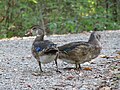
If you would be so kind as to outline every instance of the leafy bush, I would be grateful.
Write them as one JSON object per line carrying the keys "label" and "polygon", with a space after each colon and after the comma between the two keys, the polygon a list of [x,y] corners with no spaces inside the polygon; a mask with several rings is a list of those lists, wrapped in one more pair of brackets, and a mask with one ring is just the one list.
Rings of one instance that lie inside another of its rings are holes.
{"label": "leafy bush", "polygon": [[97,27],[99,31],[100,30],[115,30],[120,29],[120,9],[119,11],[120,5],[119,6],[120,2],[119,0],[105,0],[107,1],[101,0],[75,0],[77,1],[71,0],[44,0],[18,0],[3,0],[5,1],[0,1],[0,12],[3,12],[1,13],[0,14],[0,38],[18,36],[24,36],[26,32],[31,26],[35,25],[39,25],[44,28],[45,25],[46,32],[47,31],[52,34],[53,33],[61,34],[66,33],[77,33],[85,30],[88,31],[93,30],[94,27]]}

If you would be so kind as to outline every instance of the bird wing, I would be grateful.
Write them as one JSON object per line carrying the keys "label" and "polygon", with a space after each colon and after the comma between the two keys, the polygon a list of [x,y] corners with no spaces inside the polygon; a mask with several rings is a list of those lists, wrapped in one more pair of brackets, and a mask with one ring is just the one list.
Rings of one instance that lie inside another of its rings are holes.
{"label": "bird wing", "polygon": [[52,53],[57,50],[53,50],[55,49],[52,47],[57,47],[55,46],[57,45],[52,42],[48,40],[43,40],[45,41],[37,41],[33,43],[33,45],[32,49],[36,52],[43,52],[47,54]]}
{"label": "bird wing", "polygon": [[73,42],[66,44],[62,46],[60,46],[58,47],[59,51],[67,53],[70,52],[79,46],[79,47],[82,46],[81,48],[84,46],[88,46],[88,43],[86,42]]}

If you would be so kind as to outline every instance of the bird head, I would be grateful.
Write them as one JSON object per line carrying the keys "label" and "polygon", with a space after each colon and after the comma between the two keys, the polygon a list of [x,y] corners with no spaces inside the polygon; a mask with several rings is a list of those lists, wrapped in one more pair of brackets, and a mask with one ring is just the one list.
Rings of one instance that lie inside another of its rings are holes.
{"label": "bird head", "polygon": [[94,38],[99,41],[100,41],[101,37],[101,35],[96,31],[94,31],[93,34],[90,35],[94,37],[92,38]]}
{"label": "bird head", "polygon": [[95,44],[96,41],[99,42],[101,38],[101,36],[98,31],[93,31],[91,34],[88,42],[94,42]]}
{"label": "bird head", "polygon": [[31,36],[44,36],[44,31],[39,25],[35,25],[31,27],[31,29],[24,35]]}

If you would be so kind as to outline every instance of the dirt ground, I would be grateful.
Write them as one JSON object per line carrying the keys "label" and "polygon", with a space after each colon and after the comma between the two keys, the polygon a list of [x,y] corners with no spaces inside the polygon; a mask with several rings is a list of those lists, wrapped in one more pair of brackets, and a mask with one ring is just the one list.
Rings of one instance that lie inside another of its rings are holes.
{"label": "dirt ground", "polygon": [[[53,62],[43,65],[42,63],[42,68],[44,72],[37,75],[34,73],[39,73],[39,69],[38,64],[34,57],[32,56],[31,51],[31,46],[33,41],[35,37],[30,37],[16,38],[16,37],[9,39],[4,39],[0,40],[0,90],[120,90],[120,30],[116,31],[103,31],[99,32],[101,35],[101,41],[103,49],[102,50],[100,55],[95,59],[90,62],[88,62],[81,64],[83,70],[79,71],[74,70],[74,69],[68,70],[64,69],[68,67],[73,67],[76,65],[63,62],[62,60],[58,60],[58,65],[61,72],[61,73],[56,72],[55,69],[55,63]],[[47,39],[52,41],[59,45],[62,45],[69,42],[76,41],[87,41],[90,35],[90,32],[85,32],[78,34],[58,35],[54,35],[45,37],[45,39]]]}

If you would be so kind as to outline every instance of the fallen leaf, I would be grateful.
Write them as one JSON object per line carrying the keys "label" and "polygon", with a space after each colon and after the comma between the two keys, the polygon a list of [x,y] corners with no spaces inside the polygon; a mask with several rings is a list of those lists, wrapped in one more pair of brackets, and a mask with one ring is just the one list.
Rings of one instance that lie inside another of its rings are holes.
{"label": "fallen leaf", "polygon": [[86,67],[82,70],[91,71],[92,71],[92,68],[88,67]]}
{"label": "fallen leaf", "polygon": [[75,77],[73,76],[69,76],[65,79],[70,80],[71,80]]}
{"label": "fallen leaf", "polygon": [[116,53],[120,55],[120,51],[119,51]]}
{"label": "fallen leaf", "polygon": [[110,67],[113,69],[117,69],[119,67],[115,66]]}
{"label": "fallen leaf", "polygon": [[117,79],[119,80],[120,79],[120,75],[116,75]]}
{"label": "fallen leaf", "polygon": [[37,76],[41,75],[39,74],[41,73],[32,73],[32,75]]}
{"label": "fallen leaf", "polygon": [[103,56],[100,58],[106,58],[107,59],[111,58],[116,59],[120,59],[120,55],[116,55],[118,56]]}
{"label": "fallen leaf", "polygon": [[99,57],[109,59],[111,57],[104,55],[103,55]]}
{"label": "fallen leaf", "polygon": [[114,59],[120,59],[120,55],[118,55],[114,57],[116,58]]}

